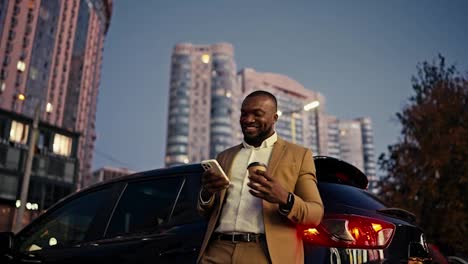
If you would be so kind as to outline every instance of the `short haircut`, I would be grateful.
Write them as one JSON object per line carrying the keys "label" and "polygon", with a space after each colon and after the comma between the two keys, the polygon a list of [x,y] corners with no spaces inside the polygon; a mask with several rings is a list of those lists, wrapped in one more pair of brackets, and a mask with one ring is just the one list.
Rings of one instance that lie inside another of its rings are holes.
{"label": "short haircut", "polygon": [[267,91],[261,90],[257,90],[247,95],[246,98],[249,98],[259,96],[264,96],[269,98],[274,104],[275,111],[277,111],[277,100],[275,96],[271,93]]}

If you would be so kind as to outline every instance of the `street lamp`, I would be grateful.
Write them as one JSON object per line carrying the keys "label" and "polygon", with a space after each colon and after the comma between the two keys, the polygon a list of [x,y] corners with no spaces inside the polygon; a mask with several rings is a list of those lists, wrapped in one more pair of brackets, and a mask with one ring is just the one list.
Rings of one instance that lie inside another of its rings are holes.
{"label": "street lamp", "polygon": [[[13,230],[16,234],[22,227],[22,222],[24,215],[25,208],[27,204],[27,199],[29,188],[30,179],[34,154],[35,147],[39,132],[38,125],[40,117],[40,111],[42,107],[42,102],[38,101],[35,106],[34,113],[33,123],[32,128],[31,137],[29,138],[28,151],[24,172],[21,189],[20,199],[17,207],[14,226],[13,225]],[[19,94],[18,97],[19,100],[23,101],[27,99],[24,94]],[[46,111],[49,113],[52,109],[52,105],[48,102]]]}
{"label": "street lamp", "polygon": [[287,114],[291,115],[291,128],[292,142],[295,143],[296,143],[296,135],[295,120],[298,116],[300,112],[304,111],[306,112],[316,108],[320,105],[320,102],[318,100],[314,100],[304,105],[302,109],[299,109],[291,111],[287,111],[283,112],[278,110],[277,112],[278,116],[283,116],[281,115]]}

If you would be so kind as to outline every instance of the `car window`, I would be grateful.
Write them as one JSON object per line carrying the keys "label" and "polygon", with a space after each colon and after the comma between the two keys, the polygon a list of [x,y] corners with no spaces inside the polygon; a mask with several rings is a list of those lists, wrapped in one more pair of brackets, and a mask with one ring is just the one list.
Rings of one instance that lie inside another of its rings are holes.
{"label": "car window", "polygon": [[176,206],[174,209],[169,222],[172,225],[177,225],[190,223],[203,220],[203,219],[197,211],[197,201],[199,192],[200,176],[199,174],[197,175],[191,175],[187,177],[179,196],[177,202]]}
{"label": "car window", "polygon": [[158,227],[166,224],[170,215],[183,180],[181,177],[170,177],[172,178],[155,179],[148,181],[144,181],[129,183],[119,201],[106,232],[106,237],[112,237],[120,235],[137,233],[147,231],[154,230]]}
{"label": "car window", "polygon": [[20,252],[28,252],[41,250],[54,247],[64,247],[77,244],[85,240],[89,230],[98,213],[106,206],[105,202],[111,193],[110,188],[106,188],[83,195],[66,203],[41,220],[19,236],[17,240]]}

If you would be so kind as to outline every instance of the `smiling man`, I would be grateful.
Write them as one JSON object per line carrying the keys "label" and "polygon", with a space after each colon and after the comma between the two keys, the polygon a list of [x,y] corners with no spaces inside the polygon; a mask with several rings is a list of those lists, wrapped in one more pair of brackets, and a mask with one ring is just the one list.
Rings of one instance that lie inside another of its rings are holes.
{"label": "smiling man", "polygon": [[[231,183],[210,169],[203,174],[198,206],[199,211],[210,219],[198,260],[199,263],[302,263],[304,259],[302,240],[296,233],[296,224],[318,225],[323,215],[323,207],[316,183],[315,169],[312,153],[309,149],[287,142],[277,136],[274,126],[278,119],[277,110],[277,101],[274,95],[265,91],[255,91],[248,95],[242,103],[240,123],[245,140],[240,144],[224,151],[218,155],[217,160],[230,179]],[[252,162],[258,162],[266,165],[267,171],[259,170],[249,175],[247,167]]]}

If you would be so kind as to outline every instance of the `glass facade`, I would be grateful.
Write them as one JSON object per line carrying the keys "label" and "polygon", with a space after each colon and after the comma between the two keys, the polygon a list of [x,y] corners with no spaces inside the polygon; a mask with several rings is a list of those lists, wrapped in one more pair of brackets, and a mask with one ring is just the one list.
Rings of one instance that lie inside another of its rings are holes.
{"label": "glass facade", "polygon": [[172,58],[172,63],[170,84],[169,105],[169,114],[166,151],[166,164],[174,165],[188,163],[189,130],[190,108],[190,103],[191,69],[191,59],[189,55],[181,54],[174,54]]}
{"label": "glass facade", "polygon": [[374,152],[374,147],[373,132],[371,120],[368,118],[359,119],[361,123],[362,139],[363,144],[364,166],[364,171],[367,176],[371,178],[371,182],[376,180],[376,158]]}
{"label": "glass facade", "polygon": [[86,51],[86,47],[89,24],[90,16],[88,5],[82,3],[79,7],[76,30],[73,42],[74,44],[71,56],[71,61],[69,79],[65,106],[64,121],[65,127],[74,128],[78,116],[77,109],[79,104],[83,75]]}
{"label": "glass facade", "polygon": [[278,110],[282,113],[278,120],[275,127],[277,132],[279,136],[286,140],[300,145],[304,145],[304,131],[303,133],[304,122],[303,118],[309,114],[302,111],[304,102],[300,100],[280,94],[281,95],[276,95],[278,103]]}
{"label": "glass facade", "polygon": [[6,16],[7,6],[8,8],[8,1],[10,0],[0,0],[0,37],[3,34]]}
{"label": "glass facade", "polygon": [[58,95],[58,87],[50,87],[50,91],[49,98],[46,97],[51,76],[58,76],[57,69],[51,70],[54,55],[53,51],[55,47],[58,24],[58,20],[60,15],[61,4],[59,0],[51,0],[49,1],[41,1],[36,27],[33,45],[31,53],[30,72],[26,86],[28,89],[28,96],[35,99],[33,100],[26,100],[24,106],[24,113],[31,116],[33,115],[35,106],[39,101],[45,102],[51,97]]}
{"label": "glass facade", "polygon": [[318,123],[319,118],[319,114],[317,109],[315,109],[308,112],[306,112],[306,117],[308,122],[308,126],[305,128],[309,130],[308,137],[305,141],[310,143],[310,147],[315,156],[320,154],[320,142],[319,121]]}
{"label": "glass facade", "polygon": [[231,118],[233,112],[232,105],[233,107],[232,95],[235,88],[235,77],[233,74],[235,71],[232,58],[224,54],[220,54],[214,53],[212,60],[212,70],[211,91],[211,101],[210,144],[210,157],[214,157],[223,150],[231,146],[232,146],[233,132]]}
{"label": "glass facade", "polygon": [[333,117],[329,117],[328,120],[328,139],[327,143],[328,153],[329,156],[337,158],[341,158],[340,155],[340,137],[339,132],[340,134],[338,121],[337,119]]}
{"label": "glass facade", "polygon": [[167,141],[165,162],[166,166],[171,166],[200,161],[204,159],[215,158],[218,153],[227,148],[232,146],[236,135],[233,129],[233,117],[237,115],[236,120],[238,120],[236,105],[240,93],[236,81],[236,67],[234,62],[232,45],[225,43],[199,46],[188,43],[180,43],[175,46],[172,58],[169,98]]}

